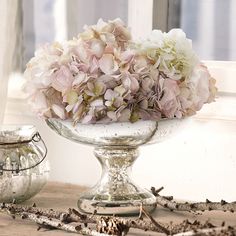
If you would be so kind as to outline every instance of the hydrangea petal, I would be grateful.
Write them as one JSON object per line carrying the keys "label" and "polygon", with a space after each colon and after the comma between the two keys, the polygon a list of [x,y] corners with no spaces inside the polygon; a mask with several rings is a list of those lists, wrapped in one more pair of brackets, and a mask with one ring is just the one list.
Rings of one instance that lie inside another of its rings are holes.
{"label": "hydrangea petal", "polygon": [[118,69],[118,65],[114,58],[115,57],[111,54],[104,54],[100,60],[99,61],[99,66],[102,72],[109,75],[114,74]]}

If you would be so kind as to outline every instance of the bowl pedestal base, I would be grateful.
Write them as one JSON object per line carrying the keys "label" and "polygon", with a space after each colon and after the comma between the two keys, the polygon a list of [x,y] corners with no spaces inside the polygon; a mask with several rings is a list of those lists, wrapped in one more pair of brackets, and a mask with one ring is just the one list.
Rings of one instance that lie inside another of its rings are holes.
{"label": "bowl pedestal base", "polygon": [[102,168],[102,175],[100,181],[90,190],[81,195],[78,201],[78,206],[79,210],[85,213],[108,215],[138,215],[140,212],[140,207],[141,205],[149,212],[153,211],[156,206],[156,198],[152,193],[135,185],[131,180],[129,176],[132,166],[138,155],[138,149],[135,147],[106,146],[108,147],[95,147],[94,153],[101,164]]}

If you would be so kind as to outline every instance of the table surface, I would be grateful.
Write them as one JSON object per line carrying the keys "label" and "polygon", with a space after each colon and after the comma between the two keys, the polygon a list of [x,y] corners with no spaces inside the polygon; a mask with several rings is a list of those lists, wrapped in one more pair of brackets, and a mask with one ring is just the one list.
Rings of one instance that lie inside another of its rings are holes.
{"label": "table surface", "polygon": [[[27,205],[31,205],[36,202],[37,207],[44,208],[52,208],[55,210],[60,210],[65,211],[69,208],[75,208],[79,194],[87,188],[85,187],[69,184],[49,182],[39,194],[35,197],[28,201],[23,204]],[[39,231],[37,231],[37,226],[35,223],[17,218],[14,220],[9,216],[0,212],[0,236],[31,236],[29,235],[37,236],[65,236],[70,234],[59,230],[50,230],[42,229]],[[199,219],[197,220],[203,221],[210,220],[212,223],[220,225],[224,221],[232,225],[236,225],[236,213],[230,213],[213,211],[204,213],[200,215],[182,212],[170,212],[169,210],[159,207],[153,214],[154,218],[155,218],[160,222],[180,222],[185,219],[194,220]],[[143,231],[135,230],[130,230],[129,235],[160,235],[162,234],[148,232],[144,233]]]}

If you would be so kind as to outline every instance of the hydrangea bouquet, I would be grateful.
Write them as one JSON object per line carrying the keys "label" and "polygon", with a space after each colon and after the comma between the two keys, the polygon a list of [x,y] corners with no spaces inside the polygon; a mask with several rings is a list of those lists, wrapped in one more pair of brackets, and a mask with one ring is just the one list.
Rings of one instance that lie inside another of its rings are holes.
{"label": "hydrangea bouquet", "polygon": [[215,81],[210,75],[206,67],[199,60],[192,48],[191,40],[187,39],[185,33],[179,29],[174,29],[165,34],[158,30],[153,30],[147,39],[136,41],[132,40],[129,30],[119,18],[112,21],[106,22],[99,20],[97,25],[85,26],[85,30],[77,37],[63,43],[56,43],[48,44],[38,49],[27,65],[25,76],[27,80],[26,90],[29,94],[29,100],[33,108],[40,117],[50,118],[71,119],[75,123],[85,123],[134,122],[138,120],[159,120],[163,118],[180,118],[194,114],[206,103],[213,102],[216,92]]}
{"label": "hydrangea bouquet", "polygon": [[150,213],[156,206],[156,197],[151,193],[133,183],[129,176],[131,166],[138,157],[138,146],[152,142],[160,142],[179,131],[186,120],[181,118],[195,114],[204,104],[214,100],[216,92],[215,81],[210,75],[206,67],[199,60],[192,49],[191,42],[181,29],[174,29],[167,33],[154,30],[146,40],[133,41],[130,32],[120,19],[112,21],[106,22],[99,20],[97,25],[86,26],[84,31],[72,40],[62,43],[54,43],[43,46],[35,54],[28,64],[25,73],[27,79],[26,90],[29,94],[29,100],[38,115],[45,118],[48,126],[57,133],[69,140],[95,146],[94,152],[102,167],[102,175],[100,181],[90,190],[79,196],[78,207],[81,212],[111,215],[132,215],[140,213],[140,204]]}

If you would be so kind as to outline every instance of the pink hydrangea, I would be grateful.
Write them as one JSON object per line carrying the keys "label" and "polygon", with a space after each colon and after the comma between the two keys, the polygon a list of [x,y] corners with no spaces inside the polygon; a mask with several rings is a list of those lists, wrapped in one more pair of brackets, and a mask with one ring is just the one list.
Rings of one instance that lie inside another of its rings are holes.
{"label": "pink hydrangea", "polygon": [[25,76],[27,81],[25,89],[29,95],[29,100],[35,112],[41,117],[49,118],[53,117],[61,119],[72,119],[73,122],[92,123],[127,122],[134,122],[140,119],[147,120],[159,120],[163,118],[180,118],[193,114],[206,103],[214,101],[216,92],[215,81],[210,75],[206,67],[202,65],[192,49],[191,42],[181,30],[173,30],[168,33],[154,30],[148,39],[140,42],[132,41],[130,31],[120,19],[106,22],[99,20],[97,25],[85,26],[85,30],[75,38],[62,44],[58,43],[48,44],[36,51],[35,55],[27,65]]}

